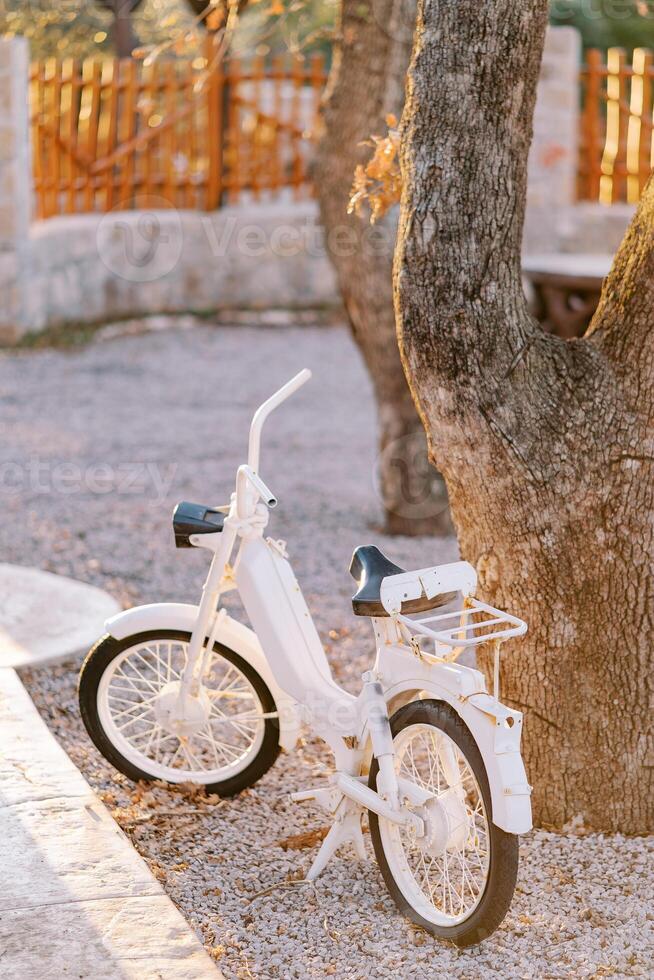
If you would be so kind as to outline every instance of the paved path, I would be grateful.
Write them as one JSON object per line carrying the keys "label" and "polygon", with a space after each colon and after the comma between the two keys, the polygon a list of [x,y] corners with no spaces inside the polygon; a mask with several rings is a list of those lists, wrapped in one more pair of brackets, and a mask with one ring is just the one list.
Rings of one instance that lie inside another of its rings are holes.
{"label": "paved path", "polygon": [[0,667],[24,667],[66,658],[88,648],[103,631],[103,622],[121,608],[116,600],[102,589],[62,576],[27,567],[0,563]]}
{"label": "paved path", "polygon": [[222,976],[191,929],[97,797],[45,726],[14,670],[0,667],[0,864],[3,870],[3,885],[0,897],[0,976],[13,980],[41,980],[46,977],[104,980],[190,980]]}

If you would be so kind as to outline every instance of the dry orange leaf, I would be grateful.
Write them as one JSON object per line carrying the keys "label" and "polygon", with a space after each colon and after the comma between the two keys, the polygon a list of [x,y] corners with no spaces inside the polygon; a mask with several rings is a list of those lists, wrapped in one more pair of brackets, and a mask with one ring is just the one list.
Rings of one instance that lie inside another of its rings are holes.
{"label": "dry orange leaf", "polygon": [[329,831],[329,827],[321,827],[310,831],[288,837],[276,842],[278,846],[285,850],[300,850],[307,849],[314,846],[325,838]]}
{"label": "dry orange leaf", "polygon": [[383,217],[392,206],[399,202],[401,194],[401,174],[399,164],[399,133],[397,129],[397,118],[390,113],[385,119],[389,129],[386,137],[372,136],[368,145],[372,146],[374,152],[367,164],[356,166],[348,207],[348,213],[355,213],[360,216],[366,203],[370,209],[370,219],[372,223]]}
{"label": "dry orange leaf", "polygon": [[205,20],[207,28],[214,31],[219,29],[223,24],[225,17],[225,11],[221,8],[210,10]]}

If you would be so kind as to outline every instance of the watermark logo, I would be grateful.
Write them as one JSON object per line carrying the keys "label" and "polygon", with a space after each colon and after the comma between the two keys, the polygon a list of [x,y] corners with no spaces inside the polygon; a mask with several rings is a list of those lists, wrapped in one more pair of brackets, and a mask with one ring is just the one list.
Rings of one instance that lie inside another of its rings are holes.
{"label": "watermark logo", "polygon": [[284,215],[265,217],[255,210],[200,212],[187,212],[184,217],[163,198],[149,195],[138,195],[120,203],[102,216],[96,231],[96,249],[101,262],[115,277],[133,283],[150,283],[168,276],[180,263],[184,250],[194,265],[239,259],[251,265],[253,273],[260,275],[263,263],[279,260],[322,259],[328,252],[335,258],[379,257],[388,258],[393,250],[396,233],[396,216],[373,225],[364,220],[357,224],[351,221],[335,225],[326,233],[315,215],[289,211],[284,221]]}
{"label": "watermark logo", "polygon": [[84,466],[71,461],[45,460],[39,457],[32,457],[19,461],[5,461],[0,464],[0,494],[18,495],[27,494],[39,496],[62,495],[66,496],[85,495],[126,495],[137,496],[157,505],[165,501],[168,496],[177,472],[177,463],[161,464],[154,462],[122,462],[116,466],[102,461]]}
{"label": "watermark logo", "polygon": [[372,0],[371,5],[373,19],[387,36],[405,44],[411,45],[416,24],[417,4],[416,0],[394,0],[389,17],[389,6],[386,0]]}
{"label": "watermark logo", "polygon": [[135,283],[148,283],[165,277],[176,267],[181,257],[184,241],[183,228],[179,214],[165,198],[149,195],[138,195],[128,201],[122,202],[103,215],[96,232],[96,244],[98,255],[105,267],[117,277]]}
{"label": "watermark logo", "polygon": [[424,434],[419,429],[387,443],[377,458],[373,475],[374,488],[386,511],[408,521],[446,521],[449,510],[447,491],[443,479],[430,463],[427,454]]}

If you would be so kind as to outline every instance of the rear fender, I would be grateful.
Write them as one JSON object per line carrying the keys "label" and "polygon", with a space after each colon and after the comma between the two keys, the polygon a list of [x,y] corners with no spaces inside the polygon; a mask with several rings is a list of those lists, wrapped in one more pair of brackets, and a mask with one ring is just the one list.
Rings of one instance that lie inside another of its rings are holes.
{"label": "rear fender", "polygon": [[[296,702],[288,697],[275,682],[258,639],[253,631],[236,620],[223,614],[216,633],[216,640],[237,653],[260,674],[272,694],[279,714],[281,747],[288,751],[294,748],[300,733],[301,723],[300,709]],[[122,612],[105,622],[106,631],[116,639],[123,640],[131,635],[156,630],[175,630],[192,633],[198,614],[198,607],[192,604],[172,603],[157,603],[136,607]]]}
{"label": "rear fender", "polygon": [[[470,730],[479,748],[488,776],[492,805],[493,822],[508,833],[521,834],[530,830],[532,825],[530,797],[531,791],[520,752],[520,740],[522,721],[522,714],[507,708],[486,692],[464,696],[427,678],[406,678],[384,691],[390,714],[401,706],[426,694],[430,697],[450,704]],[[455,664],[447,667],[457,669]]]}

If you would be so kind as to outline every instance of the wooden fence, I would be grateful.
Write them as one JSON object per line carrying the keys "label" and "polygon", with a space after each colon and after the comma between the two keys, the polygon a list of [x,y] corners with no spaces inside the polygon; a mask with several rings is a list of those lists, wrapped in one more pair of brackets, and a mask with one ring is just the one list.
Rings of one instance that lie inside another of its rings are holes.
{"label": "wooden fence", "polygon": [[588,50],[582,73],[582,116],[578,194],[580,198],[609,204],[617,202],[637,202],[654,164],[653,117],[654,54],[646,49],[636,49],[630,62],[624,50],[613,48],[608,50],[605,61],[602,51]]}
{"label": "wooden fence", "polygon": [[249,194],[253,199],[277,194],[282,187],[291,187],[297,197],[311,194],[308,173],[310,146],[326,76],[322,56],[304,60],[277,58],[266,64],[261,57],[245,63],[233,58],[223,63],[217,58],[210,38],[202,55],[190,60],[160,58],[150,64],[128,60],[45,60],[31,65],[30,92],[34,179],[37,217],[44,218],[59,214],[153,206],[211,210]]}

